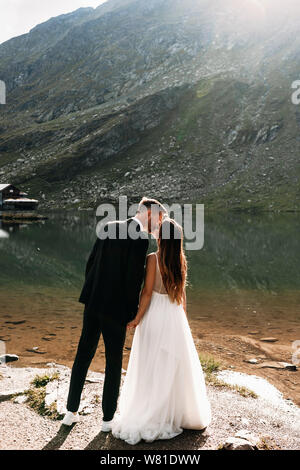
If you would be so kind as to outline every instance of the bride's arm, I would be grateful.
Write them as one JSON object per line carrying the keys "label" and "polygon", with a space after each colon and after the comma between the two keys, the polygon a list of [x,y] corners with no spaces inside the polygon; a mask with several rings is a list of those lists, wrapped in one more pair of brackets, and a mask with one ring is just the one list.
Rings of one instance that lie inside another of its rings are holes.
{"label": "bride's arm", "polygon": [[149,305],[152,295],[155,278],[156,264],[156,257],[154,253],[148,255],[146,264],[145,279],[144,284],[140,298],[139,306],[137,314],[134,320],[133,320],[126,326],[129,328],[134,328],[138,325],[145,313]]}

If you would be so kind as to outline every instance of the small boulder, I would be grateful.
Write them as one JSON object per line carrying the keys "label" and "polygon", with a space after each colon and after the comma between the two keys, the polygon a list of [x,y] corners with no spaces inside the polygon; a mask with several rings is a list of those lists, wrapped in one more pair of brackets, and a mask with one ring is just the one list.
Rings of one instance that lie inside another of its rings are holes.
{"label": "small boulder", "polygon": [[256,450],[255,447],[251,445],[251,443],[246,440],[239,438],[233,437],[229,437],[226,441],[221,448],[223,450]]}
{"label": "small boulder", "polygon": [[43,338],[42,336],[42,340],[47,341],[51,341],[55,338],[53,336],[49,336],[48,338],[48,336],[44,336]]}
{"label": "small boulder", "polygon": [[257,364],[258,362],[259,361],[255,358],[250,358],[252,359],[247,359],[243,361],[251,364]]}
{"label": "small boulder", "polygon": [[257,447],[260,440],[259,437],[251,433],[246,429],[242,429],[238,431],[237,431],[235,435],[236,438],[238,438],[246,440],[251,443],[252,446]]}
{"label": "small boulder", "polygon": [[0,336],[0,341],[9,342],[10,340],[10,335],[3,335],[5,336]]}
{"label": "small boulder", "polygon": [[259,437],[256,436],[252,434],[246,429],[242,429],[237,432],[236,433],[234,437],[229,437],[226,441],[221,448],[223,450],[258,450]]}
{"label": "small boulder", "polygon": [[18,395],[14,400],[13,399],[14,403],[20,404],[24,404],[27,400],[27,396],[25,395]]}
{"label": "small boulder", "polygon": [[259,365],[259,368],[271,368],[280,370],[285,368],[282,364],[282,363],[274,361],[267,361],[269,362],[264,362]]}
{"label": "small boulder", "polygon": [[0,364],[14,362],[19,360],[19,356],[18,356],[14,354],[5,354],[0,356]]}
{"label": "small boulder", "polygon": [[31,349],[26,349],[27,352],[32,352],[38,354],[46,354],[46,351],[41,351],[37,348],[39,347],[34,347]]}
{"label": "small boulder", "polygon": [[85,380],[86,383],[101,383],[101,379],[97,378],[89,377],[88,376]]}
{"label": "small boulder", "polygon": [[264,338],[261,338],[260,341],[265,342],[273,343],[278,341],[278,339],[273,337],[268,337]]}
{"label": "small boulder", "polygon": [[283,366],[284,369],[293,371],[297,371],[297,366],[294,364],[292,364],[284,362],[279,362],[279,364]]}

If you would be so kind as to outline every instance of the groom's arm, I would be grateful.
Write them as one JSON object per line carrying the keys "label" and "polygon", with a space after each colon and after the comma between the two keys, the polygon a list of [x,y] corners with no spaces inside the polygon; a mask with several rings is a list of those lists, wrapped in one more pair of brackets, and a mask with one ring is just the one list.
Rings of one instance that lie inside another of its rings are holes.
{"label": "groom's arm", "polygon": [[[94,277],[95,269],[93,269],[95,266],[96,260],[100,260],[100,252],[102,249],[104,241],[98,238],[95,242],[92,250],[90,254],[86,265],[85,274],[85,279],[84,284],[79,297],[79,302],[86,304],[89,302],[91,294],[93,287]],[[98,252],[99,255],[97,256]]]}
{"label": "groom's arm", "polygon": [[97,239],[94,244],[93,248],[90,254],[86,265],[85,274],[85,278],[87,278],[89,272],[94,262],[97,251],[102,240],[100,240],[97,236]]}
{"label": "groom's arm", "polygon": [[127,303],[128,311],[130,315],[130,320],[134,318],[136,314],[138,309],[140,293],[142,284],[144,277],[145,267],[145,263],[148,246],[148,240],[139,239],[137,240],[130,240],[130,244],[128,252],[127,262],[125,289],[127,299]]}

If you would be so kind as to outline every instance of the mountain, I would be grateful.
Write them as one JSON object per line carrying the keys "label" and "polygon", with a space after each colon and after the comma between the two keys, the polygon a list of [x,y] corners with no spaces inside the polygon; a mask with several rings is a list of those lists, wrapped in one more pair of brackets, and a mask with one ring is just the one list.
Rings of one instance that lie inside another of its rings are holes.
{"label": "mountain", "polygon": [[109,0],[95,9],[85,8],[54,18],[33,28],[29,33],[0,44],[0,77],[7,85],[7,104],[0,107],[0,180],[18,185],[35,197],[41,198],[41,207],[94,207],[103,200],[114,200],[124,194],[135,200],[143,195],[155,196],[165,201],[200,202],[212,209],[263,210],[300,210],[299,160],[300,130],[300,107],[292,103],[292,83],[300,77],[299,1],[290,0],[247,0]]}

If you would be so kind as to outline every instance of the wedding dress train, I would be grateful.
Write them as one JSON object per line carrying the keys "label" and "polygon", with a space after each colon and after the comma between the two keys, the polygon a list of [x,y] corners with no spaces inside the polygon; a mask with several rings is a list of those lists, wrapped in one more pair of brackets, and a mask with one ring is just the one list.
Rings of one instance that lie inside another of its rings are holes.
{"label": "wedding dress train", "polygon": [[120,414],[116,415],[112,429],[113,435],[133,445],[137,443],[142,439],[149,442],[159,439],[170,439],[181,433],[183,429],[202,429],[208,426],[211,420],[210,404],[207,398],[203,372],[184,310],[183,306],[171,302],[163,286],[157,261],[155,285],[150,304],[147,311],[135,331],[127,372],[121,392],[119,403]]}

